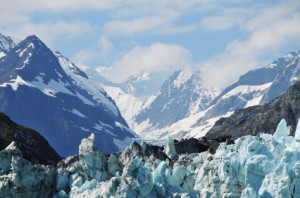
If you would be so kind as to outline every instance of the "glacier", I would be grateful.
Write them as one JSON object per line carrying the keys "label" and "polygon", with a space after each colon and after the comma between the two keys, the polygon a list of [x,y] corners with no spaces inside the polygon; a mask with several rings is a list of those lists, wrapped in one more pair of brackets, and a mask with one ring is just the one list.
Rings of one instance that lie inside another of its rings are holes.
{"label": "glacier", "polygon": [[233,144],[222,142],[215,151],[210,150],[199,153],[188,152],[183,154],[176,152],[175,141],[169,137],[164,148],[150,145],[144,142],[139,143],[133,142],[123,152],[107,155],[100,153],[96,148],[94,133],[82,140],[79,149],[79,155],[70,156],[59,162],[57,166],[34,165],[24,159],[17,145],[13,142],[4,150],[0,151],[0,195],[6,197],[51,197],[55,198],[68,197],[190,197],[241,197],[245,198],[256,197],[300,197],[300,121],[293,137],[284,118],[278,125],[274,135],[262,133],[257,136],[246,135],[235,140]]}

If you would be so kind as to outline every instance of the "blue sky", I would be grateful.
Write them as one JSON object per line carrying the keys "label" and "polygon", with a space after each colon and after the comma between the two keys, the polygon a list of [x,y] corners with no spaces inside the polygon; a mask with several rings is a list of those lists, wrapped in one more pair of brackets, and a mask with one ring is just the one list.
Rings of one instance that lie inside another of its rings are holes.
{"label": "blue sky", "polygon": [[53,49],[59,51],[77,64],[95,68],[105,76],[113,81],[120,82],[132,75],[137,75],[143,72],[164,72],[169,73],[187,66],[199,69],[204,79],[204,84],[221,88],[237,80],[238,76],[249,70],[269,63],[277,57],[284,55],[289,51],[300,50],[300,0],[270,1],[231,0],[227,1],[215,0],[113,0],[61,0],[56,2],[49,0],[2,0],[0,4],[0,28],[2,33],[22,39],[31,34],[36,34]]}

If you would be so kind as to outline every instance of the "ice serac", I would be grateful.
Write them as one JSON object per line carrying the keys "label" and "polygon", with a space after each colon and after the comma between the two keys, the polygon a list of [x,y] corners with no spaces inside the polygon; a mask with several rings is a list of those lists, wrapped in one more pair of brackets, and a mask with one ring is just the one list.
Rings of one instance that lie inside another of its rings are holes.
{"label": "ice serac", "polygon": [[[79,147],[79,158],[82,165],[83,170],[87,173],[89,177],[92,177],[98,181],[102,181],[101,180],[103,176],[101,171],[105,163],[105,157],[100,153],[96,147],[95,140],[95,135],[92,133],[88,138],[84,138],[81,143]],[[76,179],[75,181],[72,182],[76,182]]]}
{"label": "ice serac", "polygon": [[60,53],[51,51],[38,37],[31,35],[7,52],[6,56],[1,58],[0,67],[2,68],[0,72],[0,101],[1,99],[0,111],[4,112],[13,120],[22,125],[29,127],[38,131],[47,139],[52,147],[62,156],[66,156],[77,153],[78,146],[81,140],[90,133],[94,132],[97,147],[104,153],[112,153],[124,149],[136,136],[129,128],[112,98],[81,70],[74,64]]}
{"label": "ice serac", "polygon": [[95,146],[95,136],[93,132],[88,138],[86,138],[82,139],[81,144],[79,146],[79,155],[84,155],[90,153],[97,152],[97,148]]}
{"label": "ice serac", "polygon": [[274,137],[278,139],[282,138],[286,138],[288,136],[289,132],[286,120],[284,119],[282,119],[278,125],[274,134]]}
{"label": "ice serac", "polygon": [[169,158],[174,159],[177,153],[176,154],[176,150],[174,144],[174,140],[170,135],[167,139],[166,145],[164,151]]}

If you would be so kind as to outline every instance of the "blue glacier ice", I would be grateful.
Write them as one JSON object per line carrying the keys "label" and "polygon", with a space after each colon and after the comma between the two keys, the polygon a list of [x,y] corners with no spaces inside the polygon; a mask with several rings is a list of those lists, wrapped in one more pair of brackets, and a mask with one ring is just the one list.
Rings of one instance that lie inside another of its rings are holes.
{"label": "blue glacier ice", "polygon": [[143,142],[141,144],[133,143],[121,153],[117,153],[113,155],[103,155],[96,149],[94,135],[83,139],[79,148],[79,155],[70,156],[62,160],[56,167],[39,165],[34,165],[22,158],[22,154],[14,142],[4,150],[0,151],[0,195],[6,197],[39,197],[44,196],[57,198],[66,197],[177,197],[241,197],[245,198],[274,197],[300,197],[300,144],[299,140],[300,128],[298,124],[294,137],[289,135],[289,129],[286,122],[282,119],[273,135],[263,133],[257,136],[248,135],[235,140],[234,144],[221,143],[214,154],[208,152],[184,154],[177,154],[172,137],[168,139],[164,150],[166,154],[165,158],[153,151],[149,155],[149,145]]}
{"label": "blue glacier ice", "polygon": [[169,158],[174,159],[174,158],[176,155],[177,154],[175,148],[174,144],[174,140],[170,135],[167,139],[167,142],[165,146],[164,151],[167,155]]}
{"label": "blue glacier ice", "polygon": [[284,119],[282,119],[278,125],[274,134],[274,137],[278,140],[280,140],[285,141],[285,138],[288,136],[289,132],[289,131],[286,120]]}

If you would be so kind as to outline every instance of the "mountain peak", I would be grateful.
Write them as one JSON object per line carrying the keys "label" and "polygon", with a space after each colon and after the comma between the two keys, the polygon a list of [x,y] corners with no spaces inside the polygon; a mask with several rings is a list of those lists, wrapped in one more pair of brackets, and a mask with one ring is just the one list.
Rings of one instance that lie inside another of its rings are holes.
{"label": "mountain peak", "polygon": [[300,51],[294,51],[287,53],[287,55],[283,58],[287,59],[291,59],[300,58]]}
{"label": "mountain peak", "polygon": [[17,74],[22,77],[25,81],[30,82],[36,81],[41,78],[44,83],[49,83],[52,79],[57,82],[61,81],[66,82],[68,78],[67,77],[55,55],[38,37],[34,35],[30,35],[22,41],[15,47],[6,54],[6,57],[3,63],[6,65],[6,72],[2,72],[6,77],[6,81],[15,78]]}
{"label": "mountain peak", "polygon": [[44,43],[35,35],[30,35],[28,36],[23,40],[25,40],[35,42],[40,42]]}
{"label": "mountain peak", "polygon": [[31,47],[33,49],[37,49],[39,51],[43,48],[48,48],[43,41],[39,39],[36,35],[31,35],[27,37],[21,42],[20,42],[18,46],[23,46],[20,48],[27,48]]}
{"label": "mountain peak", "polygon": [[193,78],[197,78],[197,80],[200,80],[200,75],[197,76],[197,71],[194,71],[190,68],[184,68],[184,69],[176,71],[177,72],[174,72],[175,77],[176,75],[176,79],[174,81],[174,86],[178,88],[186,83],[187,81],[192,79]]}

